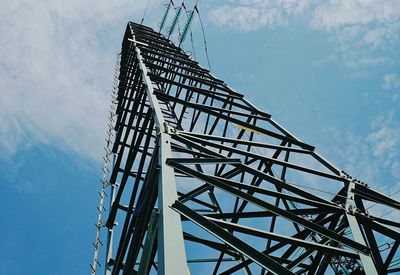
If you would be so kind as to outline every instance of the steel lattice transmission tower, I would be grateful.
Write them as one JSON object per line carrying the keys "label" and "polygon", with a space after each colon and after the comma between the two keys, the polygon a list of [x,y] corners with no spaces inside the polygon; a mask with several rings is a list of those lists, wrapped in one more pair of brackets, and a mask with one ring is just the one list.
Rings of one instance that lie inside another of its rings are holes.
{"label": "steel lattice transmission tower", "polygon": [[189,57],[185,52],[160,34],[147,27],[129,22],[122,44],[115,122],[115,138],[112,149],[115,159],[109,178],[111,207],[105,224],[108,230],[106,274],[142,274],[155,273],[173,275],[202,274],[231,274],[236,272],[250,274],[382,274],[400,271],[398,264],[400,238],[399,221],[379,217],[379,212],[372,214],[374,209],[381,211],[400,211],[399,202],[376,191],[337,168],[315,152],[314,147],[300,140],[272,119],[270,115],[256,107]]}

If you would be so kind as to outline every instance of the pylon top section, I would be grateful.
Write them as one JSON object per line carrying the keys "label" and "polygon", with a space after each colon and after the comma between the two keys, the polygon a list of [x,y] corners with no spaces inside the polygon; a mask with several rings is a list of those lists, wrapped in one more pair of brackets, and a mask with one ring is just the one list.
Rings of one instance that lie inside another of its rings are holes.
{"label": "pylon top section", "polygon": [[[221,80],[213,75],[165,37],[150,28],[130,22],[127,27],[122,45],[115,128],[116,133],[113,149],[116,160],[110,179],[111,185],[118,186],[107,222],[108,230],[115,230],[115,224],[119,220],[118,233],[113,236],[118,248],[107,261],[108,269],[114,274],[134,274],[139,270],[142,275],[156,269],[162,274],[187,274],[188,268],[192,274],[231,274],[239,270],[251,273],[270,272],[276,274],[323,274],[329,270],[339,274],[361,273],[378,274],[395,270],[393,259],[399,256],[400,226],[398,222],[379,217],[379,213],[368,213],[367,208],[376,203],[382,209],[400,211],[400,203],[372,189],[365,184],[337,168],[317,153],[312,145],[303,142],[274,120],[271,115],[255,106]],[[378,247],[386,243],[391,245],[384,252]]]}

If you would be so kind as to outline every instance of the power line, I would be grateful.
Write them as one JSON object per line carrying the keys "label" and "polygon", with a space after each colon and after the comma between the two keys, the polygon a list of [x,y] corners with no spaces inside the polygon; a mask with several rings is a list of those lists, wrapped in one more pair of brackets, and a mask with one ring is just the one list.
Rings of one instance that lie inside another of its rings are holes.
{"label": "power line", "polygon": [[147,0],[149,1],[147,2],[145,10],[143,16],[141,20],[141,23],[139,24],[143,24],[143,22],[147,12],[149,4],[151,0]]}
{"label": "power line", "polygon": [[[400,193],[400,188],[398,189],[393,193],[390,195],[388,196],[391,197],[392,197],[398,193]],[[374,203],[367,208],[365,209],[368,210],[376,206],[377,205],[379,204],[376,202]],[[397,180],[398,180],[399,183],[400,181],[400,179],[399,179],[395,177],[393,177]]]}
{"label": "power line", "polygon": [[210,71],[212,71],[210,62],[208,52],[208,50],[206,38],[204,27],[201,18],[200,13],[197,7],[197,1],[196,4],[194,8],[198,15],[200,24],[201,26],[203,37],[203,39],[207,61],[209,68]]}
{"label": "power line", "polygon": [[192,49],[192,51],[194,59],[195,60],[197,59],[196,56],[194,44],[193,38],[193,34],[191,28],[190,29],[190,38]]}

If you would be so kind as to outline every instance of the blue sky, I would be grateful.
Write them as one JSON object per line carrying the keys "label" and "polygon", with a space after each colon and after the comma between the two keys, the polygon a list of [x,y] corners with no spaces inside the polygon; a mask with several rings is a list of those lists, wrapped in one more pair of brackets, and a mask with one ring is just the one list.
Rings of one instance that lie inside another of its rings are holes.
{"label": "blue sky", "polygon": [[[128,20],[141,21],[146,1],[76,1],[49,1],[7,1],[0,4],[0,120],[0,178],[2,219],[0,256],[2,260],[0,274],[88,274],[92,256],[101,163],[115,58]],[[400,188],[400,67],[399,61],[400,1],[355,1],[282,0],[272,1],[242,0],[221,1],[199,0],[199,7],[206,30],[208,47],[213,73],[225,81],[305,141],[315,145],[318,151],[340,167],[379,190],[391,194]],[[156,28],[165,2],[152,0],[144,23]],[[192,27],[197,59],[206,66],[200,26],[197,17]],[[183,47],[190,51],[190,44],[188,39]],[[186,1],[188,8],[196,1]]]}

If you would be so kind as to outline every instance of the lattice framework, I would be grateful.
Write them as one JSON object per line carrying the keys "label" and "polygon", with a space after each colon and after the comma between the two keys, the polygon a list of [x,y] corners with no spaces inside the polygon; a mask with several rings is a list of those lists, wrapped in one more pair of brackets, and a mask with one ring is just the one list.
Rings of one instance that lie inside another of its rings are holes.
{"label": "lattice framework", "polygon": [[[109,234],[106,269],[108,274],[144,274],[157,271],[161,274],[188,274],[188,267],[192,274],[231,274],[238,271],[248,274],[325,274],[330,272],[340,274],[382,274],[400,271],[394,260],[399,257],[400,223],[366,211],[371,202],[389,210],[400,210],[399,202],[374,190],[331,164],[316,152],[314,147],[302,141],[273,120],[269,114],[257,108],[237,92],[215,77],[167,39],[147,27],[130,22],[127,27],[122,46],[115,128],[116,135],[112,151],[116,158],[109,180],[112,191],[112,204],[106,224]],[[384,242],[390,247],[383,251],[380,246]]]}

